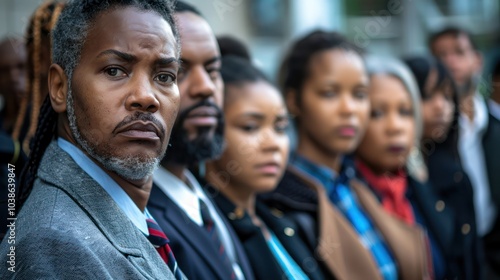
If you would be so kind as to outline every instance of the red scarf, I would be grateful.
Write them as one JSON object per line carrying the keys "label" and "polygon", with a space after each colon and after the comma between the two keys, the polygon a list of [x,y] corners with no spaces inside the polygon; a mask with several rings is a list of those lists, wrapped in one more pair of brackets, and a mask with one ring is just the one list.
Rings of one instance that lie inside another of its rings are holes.
{"label": "red scarf", "polygon": [[407,183],[407,174],[402,170],[398,170],[397,174],[391,175],[384,174],[382,175],[377,175],[367,166],[361,160],[356,160],[356,167],[363,177],[374,191],[381,196],[383,208],[388,212],[405,221],[407,224],[411,225],[415,224],[415,220],[411,204],[405,195]]}

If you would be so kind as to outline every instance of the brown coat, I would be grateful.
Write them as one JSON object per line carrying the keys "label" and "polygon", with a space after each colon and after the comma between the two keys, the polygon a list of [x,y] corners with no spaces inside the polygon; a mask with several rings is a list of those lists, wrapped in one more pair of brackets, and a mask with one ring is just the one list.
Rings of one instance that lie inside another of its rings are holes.
{"label": "brown coat", "polygon": [[[372,279],[382,279],[375,261],[370,253],[361,243],[357,234],[349,222],[330,201],[323,186],[317,182],[293,167],[289,167],[288,171],[301,179],[304,184],[316,191],[318,198],[317,222],[318,226],[318,239],[316,251],[317,257],[324,262],[326,266],[337,279],[361,280]],[[387,213],[370,190],[360,181],[353,179],[350,186],[355,192],[360,204],[383,236],[397,263],[400,279],[410,280],[431,279],[428,268],[431,261],[424,231],[418,225],[410,226]]]}

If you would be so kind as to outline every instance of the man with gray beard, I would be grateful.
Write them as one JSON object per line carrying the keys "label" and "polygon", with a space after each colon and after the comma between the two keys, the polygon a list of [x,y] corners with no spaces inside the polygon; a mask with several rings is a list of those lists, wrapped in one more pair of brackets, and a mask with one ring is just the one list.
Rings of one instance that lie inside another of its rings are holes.
{"label": "man with gray beard", "polygon": [[0,245],[0,260],[5,267],[0,271],[0,279],[68,279],[76,276],[83,279],[184,279],[183,275],[170,248],[168,240],[146,208],[152,185],[152,174],[164,155],[180,104],[180,97],[177,82],[179,63],[179,41],[172,14],[172,8],[168,1],[144,0],[76,0],[68,2],[53,31],[53,63],[49,71],[49,95],[42,105],[37,130],[32,142],[29,161],[20,178],[20,188],[17,192],[13,183],[9,187],[9,231]]}

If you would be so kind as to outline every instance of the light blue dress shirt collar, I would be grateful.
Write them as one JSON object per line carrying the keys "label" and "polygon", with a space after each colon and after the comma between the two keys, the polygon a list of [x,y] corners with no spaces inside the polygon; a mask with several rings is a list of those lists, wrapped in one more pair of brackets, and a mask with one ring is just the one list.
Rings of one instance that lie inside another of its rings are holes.
{"label": "light blue dress shirt collar", "polygon": [[63,138],[59,137],[57,141],[60,148],[69,154],[77,164],[105,190],[112,198],[137,228],[147,236],[149,235],[146,219],[152,217],[147,210],[143,213],[123,189],[101,168],[95,163],[78,148],[74,145]]}

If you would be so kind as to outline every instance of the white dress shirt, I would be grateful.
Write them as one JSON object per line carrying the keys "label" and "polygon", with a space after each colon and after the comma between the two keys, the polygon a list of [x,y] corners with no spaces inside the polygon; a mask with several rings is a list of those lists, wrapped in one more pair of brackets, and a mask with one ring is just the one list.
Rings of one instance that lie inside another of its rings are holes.
{"label": "white dress shirt", "polygon": [[200,226],[203,226],[203,221],[201,215],[199,200],[200,198],[206,204],[215,223],[220,237],[228,256],[231,261],[233,269],[238,279],[245,279],[242,271],[236,260],[236,255],[233,242],[224,222],[215,208],[211,200],[206,195],[196,178],[187,170],[183,171],[187,182],[181,180],[164,168],[160,166],[154,173],[153,178],[154,183],[178,206],[183,210],[192,221]]}
{"label": "white dress shirt", "polygon": [[497,215],[497,210],[492,200],[490,190],[484,156],[484,152],[482,142],[483,137],[488,125],[488,112],[486,104],[483,99],[478,93],[473,97],[474,113],[474,119],[471,121],[466,115],[461,114],[459,120],[459,140],[458,145],[462,164],[470,179],[474,193],[474,203],[476,215],[477,229],[478,236],[483,236],[491,230]]}
{"label": "white dress shirt", "polygon": [[496,119],[500,120],[500,104],[496,102],[491,99],[489,99],[488,102],[490,112]]}

